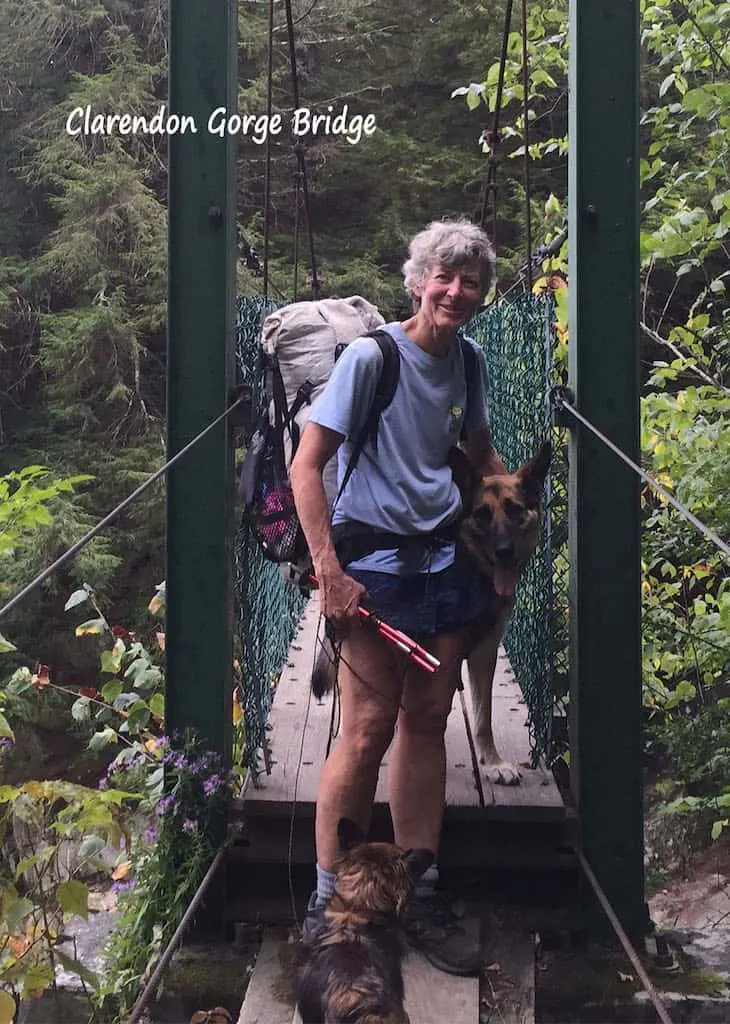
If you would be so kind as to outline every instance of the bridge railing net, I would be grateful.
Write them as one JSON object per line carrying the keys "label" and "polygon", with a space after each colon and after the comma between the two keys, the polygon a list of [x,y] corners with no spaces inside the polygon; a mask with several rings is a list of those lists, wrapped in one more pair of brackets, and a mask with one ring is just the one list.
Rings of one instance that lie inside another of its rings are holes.
{"label": "bridge railing net", "polygon": [[[465,329],[485,350],[490,373],[490,407],[494,444],[512,471],[529,459],[552,431],[548,399],[552,370],[552,306],[549,300],[526,295],[511,304],[503,303],[477,316]],[[287,652],[306,602],[297,589],[284,581],[277,567],[264,558],[255,537],[250,516],[244,510],[235,540],[235,586],[238,643],[243,681],[242,701],[246,728],[246,763],[255,771],[260,765],[260,751],[266,752],[266,727],[274,684],[287,657]],[[549,756],[553,703],[553,681],[558,659],[565,656],[566,644],[560,634],[566,618],[559,595],[554,594],[552,552],[565,530],[564,488],[561,483],[562,449],[559,445],[553,461],[548,514],[544,517],[538,550],[522,576],[505,645],[527,706],[533,763]],[[253,389],[254,410],[262,410],[265,402],[263,378],[259,360],[259,337],[263,318],[277,306],[260,298],[239,298],[237,311],[236,356],[240,379]]]}
{"label": "bridge railing net", "polygon": [[[274,686],[287,657],[290,645],[306,602],[299,590],[284,580],[277,566],[264,558],[254,532],[251,514],[243,509],[234,541],[234,587],[237,643],[242,679],[241,701],[244,718],[246,739],[244,753],[245,764],[256,774],[261,768],[261,755],[267,756],[266,729]],[[252,408],[257,412],[263,411],[265,404],[264,379],[259,357],[261,328],[264,317],[277,308],[277,304],[258,298],[240,297],[237,302],[235,353],[239,381],[252,387]]]}

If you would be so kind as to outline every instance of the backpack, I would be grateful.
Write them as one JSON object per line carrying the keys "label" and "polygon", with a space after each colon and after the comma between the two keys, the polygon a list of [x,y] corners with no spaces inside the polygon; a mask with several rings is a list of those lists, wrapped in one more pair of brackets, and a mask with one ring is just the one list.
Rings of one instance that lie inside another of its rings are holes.
{"label": "backpack", "polygon": [[[288,304],[266,318],[263,324],[261,349],[264,371],[266,401],[250,439],[238,486],[245,505],[254,512],[254,528],[264,556],[275,563],[308,564],[308,551],[295,508],[288,472],[314,401],[326,385],[337,358],[352,340],[366,335],[377,342],[384,360],[370,412],[356,439],[338,491],[336,455],[325,466],[323,481],[330,510],[344,490],[368,440],[376,447],[379,419],[394,397],[400,375],[400,357],[396,343],[387,331],[376,329],[385,322],[375,307],[357,295],[346,299],[329,299]],[[467,386],[467,404],[476,366],[472,347],[462,340]]]}

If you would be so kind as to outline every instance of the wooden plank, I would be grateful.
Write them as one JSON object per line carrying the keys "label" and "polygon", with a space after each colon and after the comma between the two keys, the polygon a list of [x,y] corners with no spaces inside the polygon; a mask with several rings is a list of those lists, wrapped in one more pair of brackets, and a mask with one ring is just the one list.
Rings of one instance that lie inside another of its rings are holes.
{"label": "wooden plank", "polygon": [[403,967],[405,990],[405,1005],[412,1024],[479,1024],[479,979],[459,977],[442,972],[433,967],[422,954],[410,951],[404,959]]}
{"label": "wooden plank", "polygon": [[481,1000],[481,1005],[489,1010],[489,1019],[504,1024],[535,1024],[535,935],[531,932],[514,930],[502,925],[488,936],[486,944],[489,950],[488,964],[483,976]]}
{"label": "wooden plank", "polygon": [[[516,786],[491,785],[483,767],[480,772],[486,801],[492,800],[490,816],[539,820],[564,818],[564,805],[552,775],[543,767],[529,768],[530,750],[526,705],[504,650],[500,649],[495,675],[493,699],[493,720],[496,745],[504,757],[519,766],[522,774],[521,783]],[[455,763],[471,763],[463,716],[459,707],[458,718],[452,713],[447,724],[447,753],[450,749]],[[466,705],[469,721],[473,731],[473,719],[470,697],[467,693]],[[464,667],[464,690],[468,690],[467,673]],[[451,802],[449,798],[449,777],[447,774],[447,804]]]}
{"label": "wooden plank", "polygon": [[291,960],[294,948],[293,944],[288,943],[284,933],[267,931],[264,936],[238,1020],[238,1024],[291,1024],[295,1008],[293,995],[290,984],[291,970]]}
{"label": "wooden plank", "polygon": [[[314,594],[305,612],[300,629],[292,645],[290,661],[283,671],[275,696],[271,719],[272,774],[261,777],[257,786],[248,785],[244,797],[247,814],[289,814],[293,801],[297,806],[297,814],[312,815],[329,735],[332,705],[330,696],[320,703],[312,699],[309,686],[319,614],[317,598]],[[447,768],[446,799],[446,820],[456,814],[471,818],[482,815],[505,820],[561,820],[564,815],[563,803],[551,774],[543,769],[524,768],[530,757],[525,704],[505,654],[501,650],[495,678],[493,704],[497,745],[507,758],[522,766],[522,781],[518,787],[493,786],[482,769],[481,776],[486,808],[480,807],[460,701],[457,693],[447,724],[446,735]],[[375,804],[386,804],[388,797],[388,751],[380,770]],[[471,722],[471,700],[467,692],[466,704]]]}
{"label": "wooden plank", "polygon": [[[411,951],[404,958],[403,969],[406,999],[405,1005],[413,1024],[474,1024],[478,1023],[479,993],[479,978],[461,978],[438,971],[421,954]],[[239,1017],[238,1024],[301,1024],[301,1018],[296,1010],[290,985],[291,967],[294,948],[281,931],[267,931],[264,936]]]}

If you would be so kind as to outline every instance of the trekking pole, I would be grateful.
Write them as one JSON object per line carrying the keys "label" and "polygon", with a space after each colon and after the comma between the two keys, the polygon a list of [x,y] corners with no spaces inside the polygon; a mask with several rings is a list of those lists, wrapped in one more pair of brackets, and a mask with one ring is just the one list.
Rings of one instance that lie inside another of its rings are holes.
{"label": "trekking pole", "polygon": [[[432,654],[407,635],[381,619],[362,605],[358,605],[358,611],[361,617],[375,627],[382,636],[400,650],[416,664],[430,673],[435,673],[440,667],[440,661]],[[311,572],[306,579],[315,587],[319,587],[318,580]]]}

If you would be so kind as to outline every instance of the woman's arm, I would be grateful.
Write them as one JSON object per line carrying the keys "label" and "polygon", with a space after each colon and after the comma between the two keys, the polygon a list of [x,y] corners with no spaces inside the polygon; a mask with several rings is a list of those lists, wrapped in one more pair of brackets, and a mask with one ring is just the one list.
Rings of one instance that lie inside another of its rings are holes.
{"label": "woman's arm", "polygon": [[496,475],[508,475],[508,471],[493,445],[490,426],[487,426],[469,433],[463,443],[464,449],[473,467],[481,477]]}
{"label": "woman's arm", "polygon": [[337,627],[341,629],[358,616],[357,607],[366,590],[361,584],[345,574],[337,558],[331,531],[330,513],[322,478],[323,469],[344,439],[340,433],[310,421],[303,431],[300,443],[290,469],[290,478],[296,508],[312,559],[314,571],[318,579],[322,612]]}

